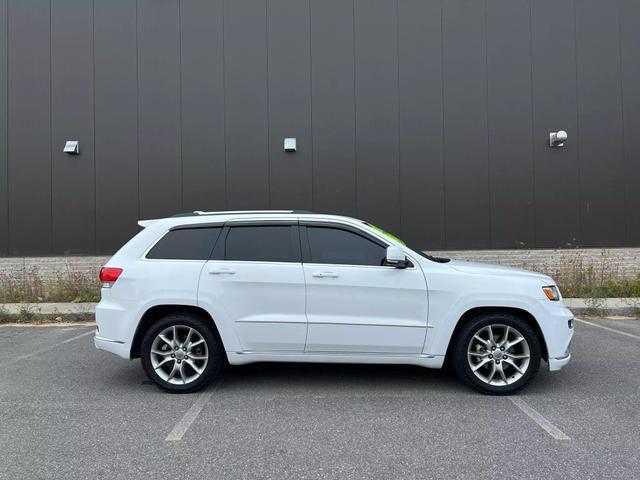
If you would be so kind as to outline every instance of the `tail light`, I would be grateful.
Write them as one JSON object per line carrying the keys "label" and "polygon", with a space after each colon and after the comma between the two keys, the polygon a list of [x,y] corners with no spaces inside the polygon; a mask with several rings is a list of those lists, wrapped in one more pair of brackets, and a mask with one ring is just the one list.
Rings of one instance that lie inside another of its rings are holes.
{"label": "tail light", "polygon": [[106,267],[102,267],[100,271],[99,276],[100,281],[103,288],[110,288],[113,284],[119,277],[124,270],[120,268]]}

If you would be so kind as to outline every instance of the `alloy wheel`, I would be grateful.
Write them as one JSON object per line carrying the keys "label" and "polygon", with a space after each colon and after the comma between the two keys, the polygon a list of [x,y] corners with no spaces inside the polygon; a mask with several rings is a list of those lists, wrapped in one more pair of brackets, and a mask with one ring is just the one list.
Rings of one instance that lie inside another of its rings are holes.
{"label": "alloy wheel", "polygon": [[501,386],[510,385],[521,379],[525,374],[529,366],[531,353],[529,345],[525,337],[515,328],[507,325],[499,324],[483,326],[472,336],[467,349],[467,360],[473,374],[484,383],[494,386]]}
{"label": "alloy wheel", "polygon": [[184,385],[192,382],[199,378],[205,370],[209,359],[209,354],[207,344],[203,335],[194,328],[184,325],[174,325],[161,331],[155,338],[152,344],[150,354],[151,365],[158,376],[168,383],[180,385]]}

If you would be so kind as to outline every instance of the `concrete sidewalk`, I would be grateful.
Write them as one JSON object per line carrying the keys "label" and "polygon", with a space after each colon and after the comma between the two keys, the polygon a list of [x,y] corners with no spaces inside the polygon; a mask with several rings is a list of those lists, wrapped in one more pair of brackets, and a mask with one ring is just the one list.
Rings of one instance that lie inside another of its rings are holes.
{"label": "concrete sidewalk", "polygon": [[[574,298],[565,298],[563,302],[577,315],[582,315],[592,313],[601,315],[626,316],[640,316],[640,298],[618,298],[596,299]],[[0,304],[0,312],[11,315],[17,315],[27,312],[34,314],[52,315],[55,314],[91,314],[95,313],[96,303],[9,303],[4,305]]]}

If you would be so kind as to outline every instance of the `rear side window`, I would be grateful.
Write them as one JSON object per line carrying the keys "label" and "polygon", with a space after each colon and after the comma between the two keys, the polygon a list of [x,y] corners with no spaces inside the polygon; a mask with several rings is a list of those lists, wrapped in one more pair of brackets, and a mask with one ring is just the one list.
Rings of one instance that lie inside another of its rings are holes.
{"label": "rear side window", "polygon": [[221,227],[210,227],[208,228],[189,228],[172,230],[159,240],[153,248],[147,253],[146,258],[151,259],[186,260],[208,260],[217,239],[222,229]]}
{"label": "rear side window", "polygon": [[281,262],[300,262],[299,245],[296,228],[288,225],[272,225],[268,226],[243,226],[231,227],[226,239],[225,260],[246,261]]}
{"label": "rear side window", "polygon": [[351,231],[328,227],[307,227],[307,235],[310,249],[311,263],[354,265],[382,266],[386,257],[386,248],[381,245]]}

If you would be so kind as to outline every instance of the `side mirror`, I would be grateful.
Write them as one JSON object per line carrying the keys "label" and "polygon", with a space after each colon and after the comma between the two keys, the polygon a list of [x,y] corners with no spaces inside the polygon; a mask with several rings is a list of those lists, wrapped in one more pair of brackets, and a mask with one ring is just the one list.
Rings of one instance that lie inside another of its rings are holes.
{"label": "side mirror", "polygon": [[407,268],[409,262],[403,250],[398,247],[394,246],[388,246],[386,252],[386,264],[392,266],[396,268]]}

